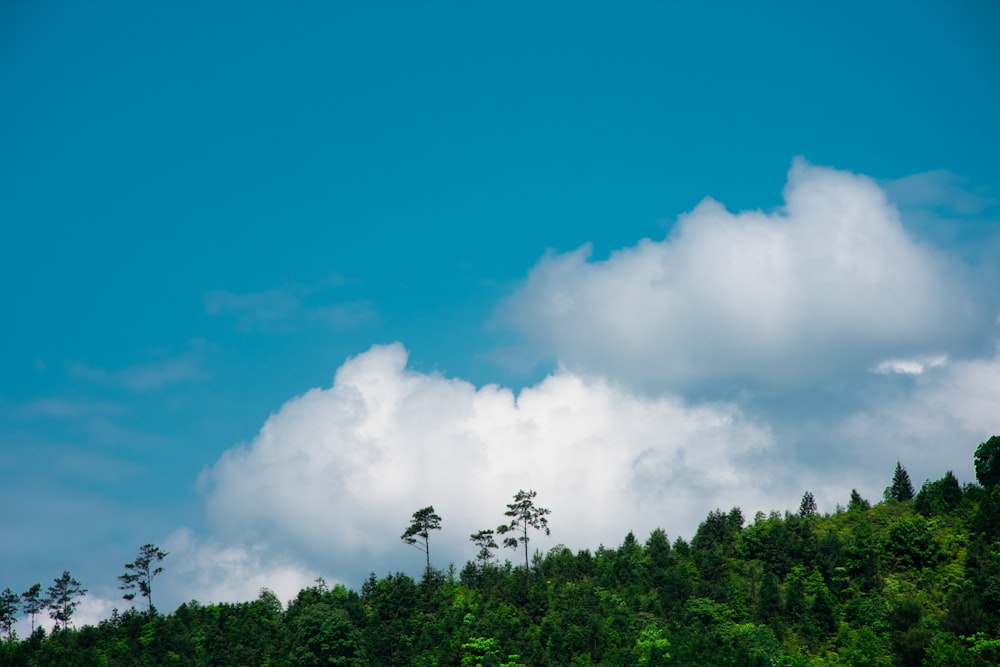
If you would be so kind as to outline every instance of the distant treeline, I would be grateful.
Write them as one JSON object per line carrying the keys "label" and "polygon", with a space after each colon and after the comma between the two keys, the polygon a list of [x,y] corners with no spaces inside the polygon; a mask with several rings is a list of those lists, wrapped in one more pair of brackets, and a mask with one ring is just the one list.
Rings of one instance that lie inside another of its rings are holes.
{"label": "distant treeline", "polygon": [[[820,515],[813,495],[806,491],[797,512],[758,514],[748,526],[740,509],[710,511],[690,542],[673,540],[658,528],[641,542],[629,532],[619,547],[575,552],[559,545],[522,563],[498,562],[492,529],[471,536],[481,555],[458,571],[432,566],[429,531],[440,529],[442,518],[429,507],[416,511],[401,539],[424,551],[426,568],[419,581],[403,574],[369,577],[356,591],[318,581],[285,606],[266,588],[255,601],[203,605],[192,601],[163,616],[152,605],[152,583],[165,553],[147,544],[121,578],[123,591],[145,598],[145,610],[118,612],[96,626],[76,628],[63,619],[50,634],[39,626],[24,640],[11,635],[0,646],[0,666],[98,665],[271,666],[328,665],[498,667],[565,665],[809,665],[974,667],[1000,664],[1000,436],[980,444],[974,457],[978,484],[961,485],[951,472],[915,490],[904,467],[898,463],[882,499],[874,505],[855,491],[834,513]],[[527,554],[531,529],[548,531],[548,511],[534,505],[534,491],[520,491],[508,509],[509,523],[496,528],[505,545]]]}

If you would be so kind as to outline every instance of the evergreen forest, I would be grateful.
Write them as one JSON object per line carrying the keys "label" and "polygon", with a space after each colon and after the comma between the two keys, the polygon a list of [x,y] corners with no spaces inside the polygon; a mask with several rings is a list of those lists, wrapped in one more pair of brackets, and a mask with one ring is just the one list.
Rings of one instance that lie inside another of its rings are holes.
{"label": "evergreen forest", "polygon": [[[460,569],[433,566],[433,533],[446,521],[430,507],[416,510],[401,539],[422,551],[425,569],[419,580],[403,574],[372,575],[355,590],[318,580],[286,605],[267,588],[254,600],[235,603],[186,603],[166,614],[153,605],[153,581],[170,563],[156,545],[145,545],[120,578],[125,599],[141,603],[94,626],[73,627],[72,612],[85,590],[67,571],[43,593],[40,583],[19,594],[8,588],[0,595],[0,666],[296,666],[329,665],[503,667],[558,665],[632,665],[805,666],[809,665],[974,667],[1000,664],[1000,435],[978,446],[975,456],[976,483],[961,485],[951,471],[915,490],[903,465],[898,463],[881,500],[873,503],[855,492],[831,513],[820,514],[812,493],[805,492],[797,511],[762,513],[748,519],[739,508],[709,512],[690,541],[670,538],[659,528],[647,536],[625,535],[620,545],[576,552],[559,545],[543,553],[529,548],[533,536],[551,529],[558,536],[559,518],[535,503],[535,491],[519,491],[508,508],[509,523],[469,536],[477,556]],[[22,639],[12,629],[14,620],[31,614],[33,632]],[[35,616],[47,612],[57,623],[51,632],[37,625]],[[511,547],[512,560],[501,560],[501,547]]]}

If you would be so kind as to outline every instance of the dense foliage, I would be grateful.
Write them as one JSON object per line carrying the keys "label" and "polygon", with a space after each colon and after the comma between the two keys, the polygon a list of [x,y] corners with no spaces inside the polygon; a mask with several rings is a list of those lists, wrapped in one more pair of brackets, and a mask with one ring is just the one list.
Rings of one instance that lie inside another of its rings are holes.
{"label": "dense foliage", "polygon": [[1000,487],[997,483],[997,440],[977,451],[980,485],[961,486],[950,472],[914,493],[900,465],[885,500],[873,506],[854,491],[846,507],[821,516],[811,493],[806,493],[797,513],[759,513],[748,526],[740,509],[710,512],[689,543],[655,529],[642,543],[630,532],[619,547],[575,552],[559,545],[543,555],[537,552],[527,568],[491,559],[483,534],[472,537],[481,554],[459,571],[427,568],[419,581],[402,574],[368,578],[357,591],[319,581],[285,606],[266,588],[251,602],[214,604],[186,603],[168,615],[130,610],[93,626],[36,630],[25,640],[9,639],[0,644],[0,664],[13,666],[84,665],[333,665],[506,667],[542,665],[913,665],[968,667],[1000,664]]}

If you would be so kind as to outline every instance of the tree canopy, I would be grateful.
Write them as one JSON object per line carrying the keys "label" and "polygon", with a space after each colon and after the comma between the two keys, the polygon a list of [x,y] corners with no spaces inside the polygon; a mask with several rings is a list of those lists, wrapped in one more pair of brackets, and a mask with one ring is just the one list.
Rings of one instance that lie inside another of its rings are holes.
{"label": "tree canopy", "polygon": [[[657,528],[644,541],[627,529],[620,545],[574,551],[562,545],[535,554],[524,567],[494,561],[495,531],[481,531],[469,537],[487,556],[458,570],[428,568],[419,582],[402,573],[371,576],[356,590],[318,580],[285,605],[269,589],[247,602],[208,604],[191,601],[166,614],[116,610],[96,627],[73,628],[68,621],[84,590],[66,571],[49,590],[56,630],[36,629],[31,637],[0,640],[0,665],[18,667],[69,665],[271,666],[318,665],[537,667],[552,665],[788,665],[903,665],[987,667],[1000,663],[1000,488],[958,483],[948,471],[938,480],[925,482],[914,502],[891,497],[871,505],[854,490],[846,508],[823,514],[808,501],[786,511],[759,512],[748,525],[740,508],[711,510],[689,542]],[[521,491],[507,508],[506,534],[517,550],[532,531],[548,529],[548,511],[535,505],[535,492]],[[417,547],[435,523],[430,506],[415,514]],[[20,596],[23,614],[42,600],[40,584]],[[0,630],[7,610],[18,595],[9,587],[0,592]]]}
{"label": "tree canopy", "polygon": [[977,479],[982,486],[989,490],[1000,484],[1000,435],[994,435],[977,447],[974,457],[974,461]]}

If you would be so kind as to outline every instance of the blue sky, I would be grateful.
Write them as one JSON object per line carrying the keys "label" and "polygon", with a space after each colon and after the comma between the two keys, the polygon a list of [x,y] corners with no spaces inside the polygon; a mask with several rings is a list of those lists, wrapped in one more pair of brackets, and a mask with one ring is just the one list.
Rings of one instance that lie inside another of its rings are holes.
{"label": "blue sky", "polygon": [[[467,534],[497,524],[513,491],[533,485],[554,509],[552,542],[584,548],[658,526],[685,537],[716,506],[784,510],[810,488],[828,512],[855,487],[876,498],[899,458],[918,482],[951,469],[970,482],[972,450],[1000,427],[1000,298],[1000,46],[994,36],[999,10],[988,2],[788,4],[406,3],[358,7],[329,3],[12,3],[0,7],[0,266],[0,421],[5,585],[20,590],[70,569],[92,590],[91,617],[110,611],[121,566],[147,541],[171,547],[163,602],[244,598],[266,584],[287,596],[317,574],[355,586],[368,571],[419,570],[421,563],[398,539],[412,511],[433,502],[444,516],[441,563],[471,558]],[[571,515],[607,507],[606,520]]]}

